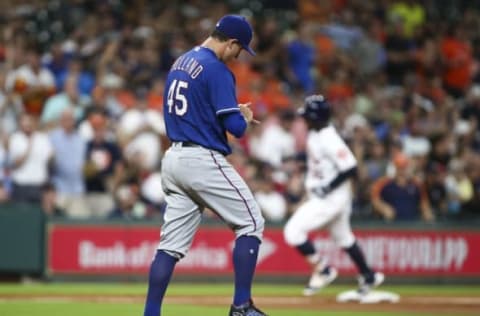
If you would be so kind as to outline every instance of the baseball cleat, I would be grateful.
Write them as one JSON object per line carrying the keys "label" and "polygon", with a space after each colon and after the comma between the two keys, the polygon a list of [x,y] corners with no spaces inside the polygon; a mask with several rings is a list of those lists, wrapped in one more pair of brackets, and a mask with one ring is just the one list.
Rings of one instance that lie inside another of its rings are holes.
{"label": "baseball cleat", "polygon": [[327,266],[320,270],[319,269],[315,269],[310,278],[308,285],[304,288],[303,293],[304,296],[311,296],[319,292],[323,288],[327,286],[335,280],[338,274],[337,270],[335,268]]}
{"label": "baseball cleat", "polygon": [[383,273],[379,272],[375,272],[372,276],[371,278],[366,278],[363,276],[359,276],[358,280],[359,284],[358,292],[361,294],[366,294],[370,292],[370,290],[377,287],[383,283],[385,279],[385,275]]}
{"label": "baseball cleat", "polygon": [[266,314],[259,309],[254,305],[252,300],[250,300],[250,301],[240,306],[237,306],[231,305],[229,316],[267,316],[267,314]]}

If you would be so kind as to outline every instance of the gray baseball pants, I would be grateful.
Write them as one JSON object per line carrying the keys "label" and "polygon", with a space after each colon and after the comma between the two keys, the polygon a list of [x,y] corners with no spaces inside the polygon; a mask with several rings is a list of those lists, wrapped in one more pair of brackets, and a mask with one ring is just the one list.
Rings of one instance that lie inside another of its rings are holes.
{"label": "gray baseball pants", "polygon": [[162,187],[165,192],[167,206],[164,216],[164,223],[161,230],[161,236],[158,248],[181,256],[185,256],[192,243],[193,239],[201,220],[203,209],[208,208],[217,214],[235,233],[237,238],[243,235],[254,236],[262,240],[264,225],[264,219],[252,193],[243,179],[221,153],[201,147],[185,147],[180,143],[174,143],[166,152],[162,161]]}

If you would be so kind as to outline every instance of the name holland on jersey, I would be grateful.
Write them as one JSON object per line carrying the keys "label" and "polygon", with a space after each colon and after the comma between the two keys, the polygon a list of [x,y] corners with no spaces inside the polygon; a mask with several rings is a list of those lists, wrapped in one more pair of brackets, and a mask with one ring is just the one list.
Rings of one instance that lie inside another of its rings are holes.
{"label": "name holland on jersey", "polygon": [[192,79],[196,79],[198,76],[203,70],[203,66],[195,59],[191,57],[180,56],[171,67],[171,71],[178,70],[183,71],[189,74],[189,75]]}

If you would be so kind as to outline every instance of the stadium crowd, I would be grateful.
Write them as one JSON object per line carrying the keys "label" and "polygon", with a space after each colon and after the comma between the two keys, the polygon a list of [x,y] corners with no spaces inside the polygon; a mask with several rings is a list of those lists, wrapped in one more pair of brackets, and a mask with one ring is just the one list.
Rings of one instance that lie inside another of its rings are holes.
{"label": "stadium crowd", "polygon": [[207,36],[221,15],[234,12],[247,16],[255,27],[254,48],[258,56],[241,55],[230,67],[236,76],[239,102],[251,102],[255,117],[263,123],[251,126],[246,137],[231,140],[234,152],[229,158],[251,187],[268,222],[284,222],[304,196],[303,179],[305,168],[305,125],[294,113],[307,94],[324,94],[334,106],[334,123],[353,150],[359,162],[359,173],[355,188],[354,218],[433,221],[480,217],[480,6],[477,1],[347,0],[251,1],[241,0],[219,1],[120,1],[24,1],[0,4],[0,203],[11,202],[38,203],[48,215],[75,218],[122,218],[141,219],[161,216],[164,205],[159,169],[162,155],[168,146],[162,114],[163,82],[169,67],[178,56]]}

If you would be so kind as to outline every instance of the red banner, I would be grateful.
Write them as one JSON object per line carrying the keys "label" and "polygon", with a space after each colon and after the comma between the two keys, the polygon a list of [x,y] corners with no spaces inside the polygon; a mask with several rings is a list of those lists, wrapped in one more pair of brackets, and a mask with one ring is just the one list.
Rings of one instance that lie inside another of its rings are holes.
{"label": "red banner", "polygon": [[[158,243],[159,232],[156,228],[141,226],[78,226],[53,224],[48,231],[48,272],[54,274],[146,274]],[[354,232],[364,251],[368,262],[376,269],[391,275],[419,275],[480,276],[480,252],[476,251],[475,245],[480,244],[480,232],[472,231],[431,231],[425,232],[406,230],[393,231],[361,230]],[[197,233],[193,244],[187,256],[178,263],[175,271],[179,274],[230,274],[233,270],[231,256],[234,240],[234,234],[226,228],[202,227]],[[266,229],[260,252],[256,275],[306,275],[310,273],[310,268],[296,251],[284,243],[282,229]],[[347,255],[337,247],[325,233],[319,233],[312,236],[316,246],[342,274],[356,274],[355,268]]]}

